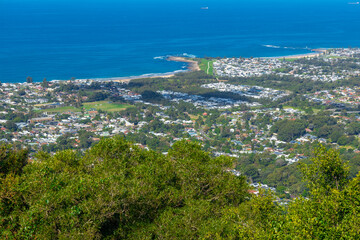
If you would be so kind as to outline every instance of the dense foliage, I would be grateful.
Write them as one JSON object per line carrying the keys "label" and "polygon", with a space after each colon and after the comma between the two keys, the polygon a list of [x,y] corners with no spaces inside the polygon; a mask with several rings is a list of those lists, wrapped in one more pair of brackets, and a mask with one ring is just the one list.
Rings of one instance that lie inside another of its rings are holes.
{"label": "dense foliage", "polygon": [[36,161],[26,166],[27,150],[16,150],[8,146],[1,147],[0,224],[1,239],[172,239],[344,239],[357,239],[360,235],[360,214],[359,210],[360,198],[360,176],[350,180],[347,166],[343,164],[337,152],[321,147],[316,150],[310,164],[301,164],[304,180],[310,192],[310,198],[298,198],[285,207],[279,205],[272,194],[260,191],[258,195],[249,196],[245,178],[232,175],[228,170],[232,163],[232,159],[224,157],[212,158],[196,144],[183,141],[177,142],[166,156],[150,151],[141,150],[120,138],[105,139],[82,155],[70,150],[59,152],[52,156],[45,153],[38,153]]}
{"label": "dense foliage", "polygon": [[[1,180],[0,198],[1,202],[1,238],[26,239],[82,238],[89,239],[126,239],[130,238],[141,239],[156,237],[164,239],[174,235],[180,238],[205,236],[211,227],[223,213],[224,209],[238,206],[248,198],[247,187],[244,177],[236,177],[225,170],[231,166],[232,161],[228,158],[213,158],[201,150],[199,145],[185,142],[177,142],[166,157],[151,151],[140,150],[121,139],[105,139],[82,156],[76,152],[70,150],[59,152],[53,156],[42,153],[38,155],[38,160],[24,168],[24,172],[4,170]],[[20,153],[16,151],[9,155],[7,148],[3,148],[4,154],[8,154],[1,163],[5,165]]]}

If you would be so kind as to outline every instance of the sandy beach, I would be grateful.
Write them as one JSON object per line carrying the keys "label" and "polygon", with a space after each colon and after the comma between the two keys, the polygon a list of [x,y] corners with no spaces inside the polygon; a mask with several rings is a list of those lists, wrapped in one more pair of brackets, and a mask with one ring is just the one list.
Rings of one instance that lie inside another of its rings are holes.
{"label": "sandy beach", "polygon": [[284,59],[293,59],[308,58],[322,56],[320,55],[326,54],[327,50],[328,49],[311,49],[312,53],[301,54],[295,55],[283,56],[275,57],[271,57],[269,58]]}
{"label": "sandy beach", "polygon": [[197,61],[190,60],[189,58],[183,57],[181,57],[171,56],[167,58],[168,61],[183,62],[190,64],[188,65],[188,69],[191,71],[199,71],[201,70],[199,66]]}
{"label": "sandy beach", "polygon": [[167,73],[151,74],[146,74],[137,76],[125,77],[116,78],[96,79],[91,79],[89,80],[102,81],[110,81],[123,83],[127,83],[131,81],[131,80],[145,78],[169,78],[175,76],[176,73],[180,72],[195,71],[199,71],[201,70],[197,61],[190,60],[189,58],[183,57],[182,57],[171,56],[166,59],[169,61],[181,62],[188,63],[188,70],[180,70],[172,72]]}
{"label": "sandy beach", "polygon": [[64,80],[56,80],[56,79],[49,81],[52,82],[64,82],[69,83],[73,81],[76,82],[86,82],[90,81],[107,82],[112,82],[127,83],[134,79],[151,78],[168,78],[173,77],[176,73],[181,72],[187,72],[184,70],[179,70],[177,71],[165,73],[147,74],[136,76],[121,77],[101,78],[90,78],[84,79]]}
{"label": "sandy beach", "polygon": [[131,80],[145,78],[169,78],[174,76],[176,74],[174,73],[171,74],[163,75],[158,74],[160,75],[156,76],[139,76],[129,77],[122,79],[111,80],[114,82],[127,83],[131,81]]}

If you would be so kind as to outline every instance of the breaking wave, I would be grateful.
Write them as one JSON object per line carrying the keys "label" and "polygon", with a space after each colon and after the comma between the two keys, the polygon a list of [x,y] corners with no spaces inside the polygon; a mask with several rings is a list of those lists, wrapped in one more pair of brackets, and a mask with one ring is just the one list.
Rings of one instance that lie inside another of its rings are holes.
{"label": "breaking wave", "polygon": [[311,48],[307,47],[296,47],[286,46],[282,47],[284,46],[270,45],[263,45],[261,46],[269,48],[284,49],[299,50],[311,50]]}
{"label": "breaking wave", "polygon": [[152,59],[159,60],[163,60],[167,57],[165,56],[157,56]]}
{"label": "breaking wave", "polygon": [[196,58],[196,55],[186,53],[182,53],[182,56],[192,58]]}
{"label": "breaking wave", "polygon": [[270,48],[277,48],[277,49],[282,47],[274,45],[262,45],[262,46]]}

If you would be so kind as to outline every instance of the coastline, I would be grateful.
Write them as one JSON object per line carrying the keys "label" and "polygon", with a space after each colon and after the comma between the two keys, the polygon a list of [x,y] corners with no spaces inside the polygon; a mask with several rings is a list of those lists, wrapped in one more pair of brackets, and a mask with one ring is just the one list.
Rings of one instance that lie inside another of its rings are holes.
{"label": "coastline", "polygon": [[[127,83],[134,79],[151,78],[169,78],[175,76],[176,73],[185,72],[199,71],[201,70],[197,61],[191,60],[191,59],[187,57],[170,56],[165,59],[168,61],[183,62],[188,64],[187,69],[188,70],[177,70],[173,72],[161,73],[156,73],[146,74],[135,76],[119,77],[103,78],[99,78],[77,79],[73,80],[75,81],[82,82],[82,81],[86,82],[87,81],[110,81],[122,83]],[[53,82],[59,82],[57,81],[65,82],[69,82],[72,80],[50,80]]]}
{"label": "coastline", "polygon": [[291,55],[283,56],[271,57],[267,57],[265,58],[278,59],[293,59],[308,58],[317,57],[323,55],[327,53],[328,49],[320,48],[318,49],[311,49],[312,52],[310,53],[301,54]]}
{"label": "coastline", "polygon": [[145,78],[168,78],[172,77],[177,73],[183,72],[187,72],[187,70],[176,70],[178,71],[163,73],[156,73],[146,74],[134,76],[119,77],[101,78],[90,78],[84,79],[64,80],[59,80],[55,79],[50,81],[51,82],[65,82],[76,81],[80,82],[85,81],[83,82],[90,81],[104,81],[102,82],[110,81],[123,83],[127,83],[131,81],[131,80]]}
{"label": "coastline", "polygon": [[[197,61],[195,61],[188,57],[170,56],[165,59],[169,61],[188,63],[187,70],[177,70],[172,72],[160,73],[155,73],[145,74],[134,76],[119,77],[101,78],[76,79],[74,81],[82,82],[91,81],[110,81],[123,83],[127,83],[134,79],[151,78],[169,78],[175,76],[176,73],[185,72],[199,71],[201,70]],[[259,58],[282,59],[293,59],[308,58],[317,57],[323,55],[327,53],[328,49],[322,48],[317,49],[311,49],[312,52],[303,54],[289,55],[284,56],[264,57]],[[53,82],[69,82],[72,80],[50,80]]]}

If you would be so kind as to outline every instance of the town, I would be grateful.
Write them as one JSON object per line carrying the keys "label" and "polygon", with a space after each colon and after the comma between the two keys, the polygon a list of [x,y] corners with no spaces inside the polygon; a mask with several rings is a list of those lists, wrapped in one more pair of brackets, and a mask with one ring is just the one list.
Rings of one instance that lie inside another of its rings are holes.
{"label": "town", "polygon": [[[234,158],[234,173],[239,174],[246,174],[256,187],[258,182],[269,188],[289,197],[285,192],[298,195],[304,190],[304,186],[299,184],[299,177],[294,170],[297,163],[311,157],[311,149],[321,143],[338,149],[357,170],[360,166],[357,155],[359,151],[360,118],[357,111],[360,103],[360,89],[356,86],[345,86],[326,89],[329,85],[324,85],[322,89],[303,94],[295,94],[289,89],[276,89],[265,86],[243,84],[235,79],[228,82],[216,79],[225,75],[248,77],[255,76],[259,77],[263,74],[291,74],[295,77],[315,79],[316,73],[322,75],[324,71],[323,67],[315,68],[313,64],[327,63],[335,65],[338,60],[340,64],[350,64],[353,71],[347,70],[340,73],[326,75],[331,84],[335,84],[357,76],[358,72],[360,49],[335,49],[317,57],[288,61],[281,59],[223,59],[214,61],[215,76],[201,75],[206,73],[182,73],[171,78],[139,79],[128,82],[115,81],[81,80],[32,82],[29,77],[25,83],[2,83],[0,90],[0,141],[31,149],[32,155],[39,151],[53,153],[58,150],[73,149],[84,151],[103,138],[120,135],[144,149],[154,149],[166,154],[175,142],[184,139],[200,142],[204,149],[216,156],[228,156]],[[172,82],[190,81],[196,87],[182,88]],[[147,83],[152,85],[147,89]],[[283,71],[275,69],[288,69]]]}
{"label": "town", "polygon": [[227,58],[218,60],[214,62],[214,70],[219,77],[255,77],[274,74],[280,76],[292,76],[304,79],[309,79],[316,81],[332,82],[348,78],[352,76],[358,76],[360,73],[360,63],[358,59],[360,53],[360,49],[332,49],[319,53],[319,57],[306,59],[298,58],[248,58]]}

